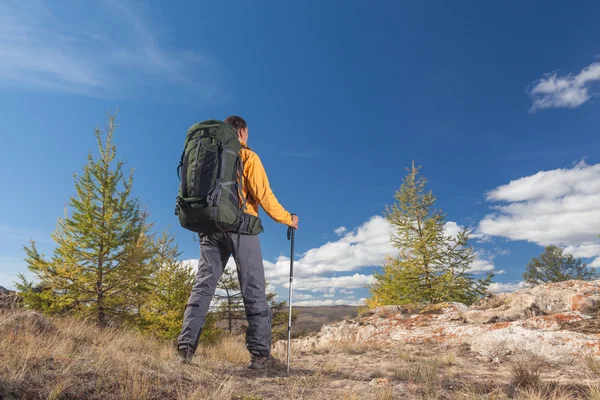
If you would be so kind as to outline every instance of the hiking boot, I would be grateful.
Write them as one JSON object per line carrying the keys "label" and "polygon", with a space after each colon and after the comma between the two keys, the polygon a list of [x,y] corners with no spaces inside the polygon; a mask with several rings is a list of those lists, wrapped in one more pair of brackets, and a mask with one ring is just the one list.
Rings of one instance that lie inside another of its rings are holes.
{"label": "hiking boot", "polygon": [[194,353],[193,349],[188,346],[182,346],[178,348],[178,354],[177,361],[181,364],[189,364],[191,361],[194,355]]}
{"label": "hiking boot", "polygon": [[278,359],[271,356],[266,357],[262,356],[252,355],[251,360],[248,366],[249,369],[260,370],[275,368],[281,365],[281,363]]}

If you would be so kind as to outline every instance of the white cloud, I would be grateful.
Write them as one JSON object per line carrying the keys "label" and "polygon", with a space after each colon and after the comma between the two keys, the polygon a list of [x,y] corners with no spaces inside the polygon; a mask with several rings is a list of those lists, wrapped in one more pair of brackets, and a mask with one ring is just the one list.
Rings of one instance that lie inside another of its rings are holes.
{"label": "white cloud", "polygon": [[503,283],[493,282],[488,288],[488,290],[492,293],[512,292],[520,289],[524,288],[524,282],[512,283]]}
{"label": "white cloud", "polygon": [[81,94],[97,97],[118,97],[129,96],[134,89],[147,94],[149,89],[165,91],[165,83],[193,90],[196,96],[207,99],[211,96],[210,80],[197,81],[196,71],[201,70],[206,76],[208,67],[214,63],[210,58],[197,55],[187,50],[179,50],[163,45],[157,36],[158,26],[142,18],[140,10],[130,8],[131,4],[117,0],[75,6],[81,18],[65,20],[52,9],[55,4],[42,0],[22,0],[0,4],[0,84],[35,89]]}
{"label": "white cloud", "polygon": [[569,74],[564,76],[560,76],[555,72],[549,74],[545,74],[542,78],[534,83],[530,93],[533,103],[530,111],[549,108],[576,108],[588,101],[591,97],[590,90],[590,85],[595,82],[600,81],[600,62],[596,62],[585,67],[576,75]]}
{"label": "white cloud", "polygon": [[[525,240],[542,246],[553,245],[564,247],[576,257],[600,257],[600,240],[597,236],[600,232],[600,164],[589,165],[582,161],[569,168],[544,171],[512,181],[487,193],[487,201],[506,203],[493,207],[495,212],[485,217],[479,224],[479,231],[486,235],[503,237],[513,240]],[[593,265],[598,265],[600,261],[595,261]]]}
{"label": "white cloud", "polygon": [[[356,273],[352,275],[335,277],[321,277],[317,276],[313,277],[307,277],[299,279],[294,279],[294,288],[301,290],[309,290],[313,292],[320,292],[334,294],[336,289],[337,288],[354,289],[363,288],[368,284],[372,283],[374,279],[372,275],[367,275]],[[289,288],[289,282],[281,284],[284,288]]]}
{"label": "white cloud", "polygon": [[314,296],[310,294],[301,293],[297,292],[294,292],[293,295],[293,299],[294,303],[296,300],[307,300],[314,299]]}
{"label": "white cloud", "polygon": [[478,253],[476,253],[477,255],[476,259],[474,261],[470,266],[468,272],[473,273],[478,273],[494,271],[495,267],[492,260],[491,259],[479,258],[482,256]]}
{"label": "white cloud", "polygon": [[[570,245],[565,247],[564,252],[571,254],[575,257],[587,258],[594,257],[600,255],[600,242],[598,243],[588,243],[580,245]],[[598,230],[600,231],[600,226]]]}
{"label": "white cloud", "polygon": [[307,301],[293,302],[293,305],[300,306],[326,306],[343,305],[347,305],[356,306],[363,305],[366,299],[362,298],[359,300],[349,298],[347,299],[340,299],[334,300],[330,299],[324,300],[311,300]]}
{"label": "white cloud", "polygon": [[[394,253],[396,249],[389,243],[390,224],[383,217],[374,216],[357,229],[347,233],[335,242],[329,242],[320,247],[311,249],[305,252],[298,261],[294,261],[294,274],[299,279],[318,277],[326,273],[343,272],[352,272],[364,267],[383,265],[386,255]],[[281,256],[273,263],[265,260],[266,277],[274,283],[283,284],[289,277],[289,257]]]}
{"label": "white cloud", "polygon": [[347,232],[347,228],[344,226],[342,226],[337,228],[333,231],[337,234],[336,235],[340,236]]}
{"label": "white cloud", "polygon": [[456,237],[457,237],[460,232],[465,228],[453,221],[449,221],[445,223],[444,228],[444,232],[447,236]]}

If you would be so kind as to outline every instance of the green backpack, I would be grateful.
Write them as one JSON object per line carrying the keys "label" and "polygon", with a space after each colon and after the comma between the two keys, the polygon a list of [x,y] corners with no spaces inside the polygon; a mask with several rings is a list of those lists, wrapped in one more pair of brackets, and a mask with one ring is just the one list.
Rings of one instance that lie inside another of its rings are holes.
{"label": "green backpack", "polygon": [[259,234],[263,229],[260,219],[245,212],[246,199],[242,198],[243,164],[239,154],[241,147],[236,130],[230,125],[217,120],[208,120],[193,125],[189,128],[184,143],[184,148],[177,171],[180,182],[175,211],[183,228],[202,234],[210,234],[218,232],[237,232],[247,234]]}

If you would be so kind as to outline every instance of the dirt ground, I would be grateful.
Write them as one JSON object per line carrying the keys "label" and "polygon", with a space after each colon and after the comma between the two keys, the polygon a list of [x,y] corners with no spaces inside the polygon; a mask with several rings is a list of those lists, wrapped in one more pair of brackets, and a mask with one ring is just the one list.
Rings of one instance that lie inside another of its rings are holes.
{"label": "dirt ground", "polygon": [[[565,398],[600,399],[600,373],[598,360],[581,360],[569,365],[552,365],[526,355],[512,355],[503,359],[488,359],[479,356],[463,346],[451,348],[436,344],[426,345],[407,345],[377,349],[372,346],[361,344],[349,347],[321,349],[302,354],[292,351],[290,376],[286,371],[286,354],[276,354],[283,363],[280,370],[265,372],[256,372],[242,368],[233,374],[237,383],[234,398],[239,399],[407,399],[500,399],[517,398],[526,399]],[[232,373],[230,367],[224,366],[223,373]]]}

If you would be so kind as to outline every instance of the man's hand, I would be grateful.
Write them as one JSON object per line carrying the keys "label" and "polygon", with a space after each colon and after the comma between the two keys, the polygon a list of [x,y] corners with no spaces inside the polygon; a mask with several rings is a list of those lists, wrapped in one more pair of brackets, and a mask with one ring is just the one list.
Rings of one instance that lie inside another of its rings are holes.
{"label": "man's hand", "polygon": [[295,229],[298,229],[299,219],[297,215],[293,214],[292,215],[292,223],[291,227]]}

